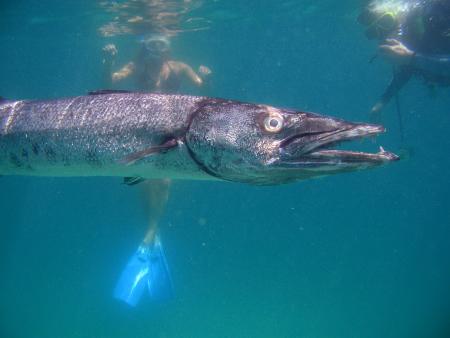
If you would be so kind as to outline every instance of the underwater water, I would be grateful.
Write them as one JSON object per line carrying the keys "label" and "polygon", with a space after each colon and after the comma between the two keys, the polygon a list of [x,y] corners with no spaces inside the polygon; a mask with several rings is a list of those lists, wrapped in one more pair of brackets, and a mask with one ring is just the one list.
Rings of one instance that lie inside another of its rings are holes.
{"label": "underwater water", "polygon": [[[450,338],[450,170],[450,97],[448,88],[436,88],[432,93],[418,80],[411,81],[400,94],[403,123],[403,141],[394,103],[388,106],[382,118],[388,132],[372,142],[362,142],[359,147],[373,152],[380,145],[393,152],[410,151],[406,158],[380,168],[273,187],[259,187],[227,182],[174,181],[166,210],[161,222],[161,235],[176,291],[173,301],[153,302],[145,296],[135,309],[112,298],[113,289],[123,267],[144,236],[148,224],[138,187],[123,186],[121,178],[64,178],[0,177],[0,338],[45,337],[161,337],[374,338]],[[152,10],[162,13],[181,12],[179,31],[172,37],[173,56],[192,65],[206,64],[213,72],[207,95],[317,112],[357,121],[369,121],[368,112],[390,80],[391,68],[380,58],[369,64],[377,45],[367,39],[356,19],[364,1],[233,1],[162,1]],[[95,1],[17,1],[0,2],[0,96],[11,99],[40,99],[80,95],[105,87],[102,78],[102,46],[113,42],[119,47],[118,64],[123,64],[133,57],[141,32],[104,37],[98,29],[117,16]],[[203,94],[202,90],[185,87],[185,93]],[[133,89],[133,82],[125,82],[124,89]]]}

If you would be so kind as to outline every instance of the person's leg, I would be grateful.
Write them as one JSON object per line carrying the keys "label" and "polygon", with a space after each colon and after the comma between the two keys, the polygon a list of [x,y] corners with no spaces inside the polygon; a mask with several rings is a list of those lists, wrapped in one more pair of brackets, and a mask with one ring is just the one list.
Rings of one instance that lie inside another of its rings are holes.
{"label": "person's leg", "polygon": [[160,180],[147,180],[144,182],[142,184],[143,193],[146,204],[146,209],[148,221],[148,229],[143,241],[143,245],[151,245],[153,242],[157,232],[158,227],[158,223],[163,214],[168,200],[171,181],[168,179],[164,179]]}
{"label": "person's leg", "polygon": [[142,183],[143,193],[148,219],[148,228],[145,237],[135,253],[131,257],[121,275],[114,292],[114,296],[132,306],[136,306],[141,298],[147,288],[150,296],[154,300],[166,300],[172,298],[173,292],[172,281],[161,242],[158,235],[158,223],[165,209],[169,194],[170,180],[150,180]]}

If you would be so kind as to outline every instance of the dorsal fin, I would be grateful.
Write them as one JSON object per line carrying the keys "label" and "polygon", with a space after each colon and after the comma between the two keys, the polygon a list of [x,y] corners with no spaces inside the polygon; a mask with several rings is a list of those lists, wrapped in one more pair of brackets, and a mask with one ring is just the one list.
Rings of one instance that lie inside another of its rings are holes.
{"label": "dorsal fin", "polygon": [[88,95],[102,95],[107,94],[124,93],[132,93],[132,91],[127,90],[123,90],[105,89],[101,89],[103,90],[90,91],[89,90]]}

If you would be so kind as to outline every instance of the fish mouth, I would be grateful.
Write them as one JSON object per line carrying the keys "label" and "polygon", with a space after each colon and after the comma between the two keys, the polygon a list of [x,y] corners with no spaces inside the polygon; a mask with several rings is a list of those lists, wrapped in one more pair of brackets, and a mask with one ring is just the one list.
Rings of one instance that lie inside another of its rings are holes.
{"label": "fish mouth", "polygon": [[289,167],[316,168],[324,168],[328,166],[328,170],[345,169],[360,169],[358,168],[380,165],[389,162],[398,160],[400,158],[393,153],[386,151],[380,145],[378,153],[372,153],[357,151],[332,149],[339,144],[358,139],[377,136],[385,131],[384,127],[379,125],[363,124],[349,124],[344,127],[332,131],[326,132],[301,133],[287,138],[281,142],[280,147],[282,155],[280,158],[283,164]]}

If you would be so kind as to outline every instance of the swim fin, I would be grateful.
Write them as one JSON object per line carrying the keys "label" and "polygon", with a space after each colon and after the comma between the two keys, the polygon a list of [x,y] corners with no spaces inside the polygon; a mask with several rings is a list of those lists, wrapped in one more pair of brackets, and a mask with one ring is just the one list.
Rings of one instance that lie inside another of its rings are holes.
{"label": "swim fin", "polygon": [[143,245],[139,246],[137,250],[129,260],[119,279],[114,291],[114,297],[127,303],[132,306],[136,306],[140,300],[147,287],[152,300],[168,300],[173,298],[173,285],[162,245],[158,235],[156,236],[153,245],[149,246]]}

